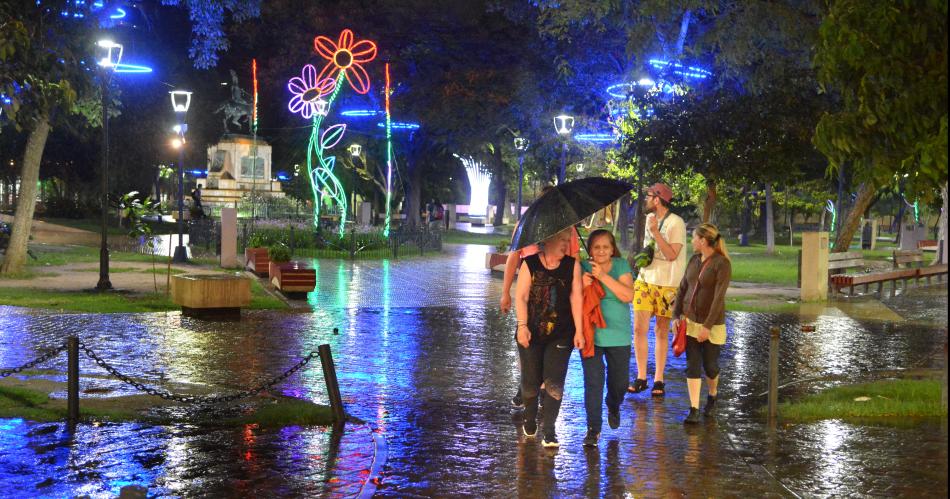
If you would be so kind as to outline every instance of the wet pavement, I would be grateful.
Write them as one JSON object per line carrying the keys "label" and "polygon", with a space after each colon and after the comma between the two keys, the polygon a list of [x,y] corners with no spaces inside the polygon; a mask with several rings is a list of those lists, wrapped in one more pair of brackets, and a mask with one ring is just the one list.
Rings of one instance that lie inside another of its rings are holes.
{"label": "wet pavement", "polygon": [[[915,320],[856,319],[844,313],[811,317],[736,312],[727,315],[729,339],[723,352],[720,408],[717,418],[687,429],[680,423],[687,407],[684,376],[685,358],[672,358],[666,374],[668,393],[665,399],[629,394],[623,405],[621,428],[604,430],[599,447],[590,450],[580,445],[585,429],[580,362],[572,358],[557,432],[562,445],[556,452],[521,438],[509,401],[517,382],[512,315],[502,317],[496,309],[502,281],[484,269],[485,245],[447,246],[443,256],[376,262],[317,261],[318,289],[307,298],[313,312],[246,312],[241,323],[206,323],[172,314],[63,315],[0,306],[0,367],[17,366],[74,333],[121,370],[161,387],[169,383],[211,386],[225,394],[279,374],[324,342],[331,345],[348,414],[356,418],[341,436],[326,428],[288,427],[277,430],[196,427],[192,425],[82,424],[72,430],[65,425],[0,418],[0,496],[114,496],[124,485],[143,485],[155,496],[229,495],[433,497],[662,496],[947,496],[947,421],[917,420],[898,425],[856,425],[835,421],[770,427],[760,414],[767,385],[768,327],[782,327],[781,381],[808,380],[782,390],[783,397],[817,390],[839,379],[859,379],[884,369],[943,366],[947,302],[946,285],[918,290],[884,301],[894,315]],[[314,365],[289,377],[279,392],[327,404],[321,369]],[[83,358],[82,371],[90,375],[106,375],[100,367]],[[82,381],[82,390],[107,384],[96,376]],[[48,365],[65,372],[65,356]],[[815,324],[814,332],[802,332],[801,323]]]}

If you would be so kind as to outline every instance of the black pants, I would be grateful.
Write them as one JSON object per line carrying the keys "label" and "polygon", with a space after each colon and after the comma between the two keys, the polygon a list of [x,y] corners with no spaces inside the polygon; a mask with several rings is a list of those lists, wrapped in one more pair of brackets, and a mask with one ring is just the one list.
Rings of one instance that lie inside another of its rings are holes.
{"label": "black pants", "polygon": [[602,402],[605,383],[605,360],[606,362],[606,385],[607,393],[605,401],[609,410],[618,410],[627,390],[630,369],[631,345],[626,346],[604,347],[595,346],[594,355],[589,358],[582,358],[582,363],[584,375],[584,398],[588,427],[596,432],[600,432],[602,427]]}
{"label": "black pants", "polygon": [[521,363],[522,395],[525,407],[524,421],[534,421],[537,417],[539,392],[541,384],[544,384],[544,395],[542,429],[545,435],[554,435],[555,423],[559,413],[568,364],[573,348],[570,337],[543,343],[531,343],[528,348],[518,346]]}
{"label": "black pants", "polygon": [[721,349],[721,345],[712,344],[710,341],[700,342],[691,336],[687,336],[686,354],[687,362],[686,377],[694,379],[701,378],[704,370],[706,377],[712,379],[718,377],[720,371],[719,364],[719,357]]}

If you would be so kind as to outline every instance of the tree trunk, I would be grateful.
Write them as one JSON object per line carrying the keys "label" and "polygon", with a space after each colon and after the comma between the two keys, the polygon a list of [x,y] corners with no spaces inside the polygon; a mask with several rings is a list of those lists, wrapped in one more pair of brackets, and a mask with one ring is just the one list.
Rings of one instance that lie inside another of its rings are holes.
{"label": "tree trunk", "polygon": [[404,204],[406,215],[405,223],[408,228],[415,228],[421,225],[420,213],[422,208],[421,199],[421,169],[416,165],[418,158],[412,158],[407,161],[407,177],[406,190]]}
{"label": "tree trunk", "polygon": [[767,254],[771,255],[774,254],[775,248],[775,240],[774,221],[773,208],[772,187],[772,183],[766,183],[765,190],[765,206],[766,220],[765,226],[766,234]]}
{"label": "tree trunk", "polygon": [[712,218],[716,203],[717,197],[716,184],[714,180],[707,177],[706,183],[707,193],[704,203],[703,210],[703,223],[710,223]]}
{"label": "tree trunk", "polygon": [[50,124],[47,116],[42,116],[29,136],[24,154],[20,177],[21,181],[15,216],[9,243],[0,270],[0,274],[8,274],[20,272],[25,264],[27,253],[27,247],[33,219],[40,164],[50,130]]}
{"label": "tree trunk", "polygon": [[749,233],[751,229],[752,208],[751,195],[749,186],[744,186],[741,193],[742,199],[742,208],[740,220],[740,229],[739,246],[749,246]]}
{"label": "tree trunk", "polygon": [[506,200],[507,188],[505,174],[507,168],[503,161],[500,147],[494,147],[492,156],[494,165],[494,174],[491,182],[495,192],[495,202],[497,207],[492,224],[495,226],[503,225],[504,221],[503,217],[506,209],[507,199]]}
{"label": "tree trunk", "polygon": [[627,248],[630,243],[629,230],[628,232],[629,218],[629,212],[631,200],[630,194],[625,194],[619,201],[619,207],[617,215],[615,218],[615,233],[619,235],[620,247],[623,248]]}
{"label": "tree trunk", "polygon": [[848,252],[852,239],[859,226],[864,213],[870,206],[875,197],[877,189],[865,182],[859,186],[856,200],[846,219],[841,225],[841,229],[838,234],[834,244],[833,252]]}
{"label": "tree trunk", "polygon": [[948,250],[947,246],[948,234],[948,188],[946,184],[942,189],[942,196],[943,204],[940,219],[940,230],[938,240],[938,248],[940,251],[939,259],[938,263],[947,264],[948,260],[947,256]]}

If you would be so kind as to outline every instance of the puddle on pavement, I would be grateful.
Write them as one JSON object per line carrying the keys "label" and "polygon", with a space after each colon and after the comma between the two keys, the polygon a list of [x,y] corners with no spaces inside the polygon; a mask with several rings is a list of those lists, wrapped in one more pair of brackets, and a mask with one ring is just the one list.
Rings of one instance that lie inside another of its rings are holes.
{"label": "puddle on pavement", "polygon": [[[908,427],[860,426],[830,421],[769,429],[758,413],[767,384],[768,330],[773,324],[782,328],[780,372],[783,381],[831,375],[849,378],[870,370],[943,365],[947,292],[900,296],[884,301],[896,314],[930,313],[931,325],[834,314],[814,318],[815,331],[802,331],[800,316],[737,312],[728,314],[729,339],[722,355],[721,403],[717,418],[697,428],[684,429],[680,421],[687,407],[684,378],[685,358],[670,356],[666,372],[668,393],[665,399],[630,394],[623,405],[621,429],[604,431],[598,449],[581,447],[585,426],[581,367],[576,358],[571,360],[558,430],[562,448],[552,452],[522,438],[509,410],[517,379],[512,316],[502,317],[496,309],[500,282],[483,270],[485,246],[467,246],[464,258],[449,266],[429,268],[424,263],[321,264],[320,290],[311,300],[314,313],[246,312],[240,323],[208,323],[171,314],[56,315],[0,306],[0,366],[17,366],[75,333],[117,368],[159,387],[171,382],[203,384],[225,394],[275,376],[323,343],[331,345],[346,409],[385,435],[389,458],[377,496],[644,495],[785,495],[785,486],[802,495],[904,494],[919,493],[946,495],[947,427],[926,422]],[[359,487],[372,460],[373,442],[369,430],[348,431],[338,454],[328,459],[331,441],[328,429],[297,427],[270,430],[124,424],[81,425],[71,432],[65,425],[2,419],[0,423],[0,494],[111,497],[125,484],[144,484],[153,495],[335,495],[333,487]],[[280,393],[327,404],[322,372],[315,362],[282,383]],[[81,371],[97,377],[95,386],[113,388],[99,379],[106,371],[84,358]],[[65,356],[43,367],[65,372]],[[815,389],[805,382],[782,396]]]}

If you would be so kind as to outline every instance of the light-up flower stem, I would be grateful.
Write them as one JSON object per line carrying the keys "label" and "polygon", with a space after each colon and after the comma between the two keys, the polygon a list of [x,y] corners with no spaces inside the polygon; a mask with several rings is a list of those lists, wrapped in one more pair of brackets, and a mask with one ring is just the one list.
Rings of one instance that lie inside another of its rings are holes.
{"label": "light-up flower stem", "polygon": [[[345,128],[345,124],[332,125],[326,131],[321,134],[320,130],[325,116],[321,114],[314,114],[312,130],[308,147],[307,165],[311,188],[314,196],[314,224],[319,228],[320,205],[322,201],[321,195],[330,197],[340,208],[340,216],[339,233],[342,238],[344,233],[347,211],[347,200],[342,185],[333,173],[336,156],[325,156],[325,151],[336,145],[342,138]],[[327,101],[327,111],[332,105],[342,88],[343,78],[338,78],[335,83],[334,88]]]}

